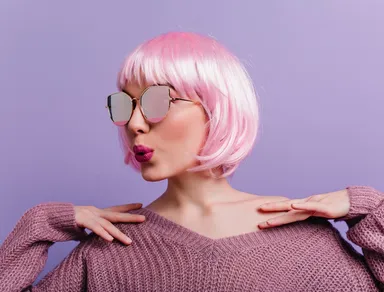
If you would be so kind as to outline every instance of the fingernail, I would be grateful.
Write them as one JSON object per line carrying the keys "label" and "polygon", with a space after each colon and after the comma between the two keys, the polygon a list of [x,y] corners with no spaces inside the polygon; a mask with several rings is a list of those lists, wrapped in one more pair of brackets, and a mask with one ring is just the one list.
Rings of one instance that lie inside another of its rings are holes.
{"label": "fingernail", "polygon": [[128,238],[126,240],[128,244],[131,244],[132,242],[132,240]]}

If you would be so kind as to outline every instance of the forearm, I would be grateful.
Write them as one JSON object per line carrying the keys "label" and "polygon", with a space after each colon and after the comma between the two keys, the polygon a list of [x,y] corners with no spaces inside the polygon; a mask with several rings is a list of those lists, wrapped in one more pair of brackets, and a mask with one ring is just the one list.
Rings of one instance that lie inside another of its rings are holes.
{"label": "forearm", "polygon": [[383,288],[384,288],[384,193],[381,192],[371,187],[365,186],[353,186],[348,188],[347,187],[350,199],[350,209],[347,215],[334,221],[340,221],[345,220],[349,227],[347,234],[347,238],[357,245],[361,247],[366,261],[373,274]]}
{"label": "forearm", "polygon": [[59,242],[73,240],[79,240],[86,237],[86,232],[76,226],[74,219],[74,212],[73,205],[69,203],[45,203],[36,206],[28,210],[17,223],[15,227],[5,240],[3,244],[0,248],[0,291],[21,291],[32,284],[44,267],[47,259],[49,247],[55,242]]}

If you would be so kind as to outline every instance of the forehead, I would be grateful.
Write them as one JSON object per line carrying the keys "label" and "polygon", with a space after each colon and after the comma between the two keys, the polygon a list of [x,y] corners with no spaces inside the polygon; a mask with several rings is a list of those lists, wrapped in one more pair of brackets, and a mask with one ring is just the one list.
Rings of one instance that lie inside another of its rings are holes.
{"label": "forehead", "polygon": [[132,97],[139,97],[146,88],[152,85],[153,84],[144,84],[140,85],[137,83],[127,83],[123,89],[121,90],[123,91]]}

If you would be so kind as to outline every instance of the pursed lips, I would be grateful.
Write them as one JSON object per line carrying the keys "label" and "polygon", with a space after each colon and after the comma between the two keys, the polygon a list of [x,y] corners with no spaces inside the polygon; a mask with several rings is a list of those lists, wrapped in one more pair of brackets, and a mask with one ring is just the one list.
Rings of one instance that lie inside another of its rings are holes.
{"label": "pursed lips", "polygon": [[147,147],[143,145],[135,145],[133,148],[133,152],[136,154],[143,155],[149,152],[153,152],[154,150],[151,148]]}

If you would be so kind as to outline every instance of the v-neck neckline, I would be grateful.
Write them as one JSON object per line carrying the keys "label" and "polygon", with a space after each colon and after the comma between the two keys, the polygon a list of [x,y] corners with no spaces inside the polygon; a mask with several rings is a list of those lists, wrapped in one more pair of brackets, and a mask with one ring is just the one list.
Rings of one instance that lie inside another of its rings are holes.
{"label": "v-neck neckline", "polygon": [[220,252],[228,252],[243,249],[254,248],[261,245],[267,245],[281,241],[286,241],[290,239],[294,239],[300,236],[308,236],[308,233],[317,232],[320,226],[319,223],[326,221],[330,224],[325,218],[311,217],[306,220],[269,228],[258,230],[237,235],[219,238],[211,238],[194,231],[175,222],[145,207],[129,212],[144,215],[147,219],[141,224],[145,224],[152,229],[171,240],[176,241],[184,245],[187,245],[194,249],[199,250],[214,247]]}

